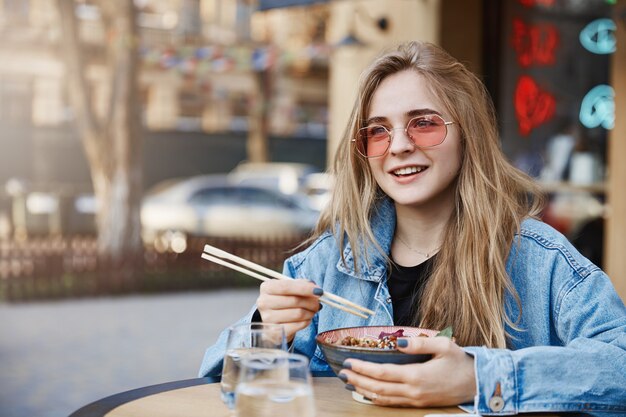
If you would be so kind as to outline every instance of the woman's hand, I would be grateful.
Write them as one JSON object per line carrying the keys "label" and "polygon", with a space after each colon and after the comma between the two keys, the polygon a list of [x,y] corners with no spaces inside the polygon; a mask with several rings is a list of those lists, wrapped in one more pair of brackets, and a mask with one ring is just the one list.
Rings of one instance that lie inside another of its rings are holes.
{"label": "woman's hand", "polygon": [[303,279],[294,280],[269,280],[262,283],[260,287],[260,294],[257,300],[257,308],[264,323],[275,323],[284,325],[287,342],[292,342],[296,332],[307,327],[310,323],[312,318],[321,308],[319,297],[323,294],[323,290],[311,282]]}
{"label": "woman's hand", "polygon": [[457,405],[473,401],[476,390],[474,364],[474,359],[447,337],[415,337],[398,339],[398,345],[408,342],[406,347],[398,347],[402,352],[414,354],[432,354],[432,359],[423,363],[402,365],[388,364],[379,364],[352,359],[347,359],[339,376],[347,384],[346,389],[352,389],[351,384],[357,392],[370,399],[377,405],[392,406],[420,407]]}

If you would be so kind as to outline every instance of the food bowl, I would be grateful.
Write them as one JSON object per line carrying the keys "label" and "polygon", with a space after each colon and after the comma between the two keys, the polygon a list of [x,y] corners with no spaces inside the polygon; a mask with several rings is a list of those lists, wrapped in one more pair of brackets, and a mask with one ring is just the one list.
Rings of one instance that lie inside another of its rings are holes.
{"label": "food bowl", "polygon": [[395,349],[372,347],[349,346],[341,345],[341,341],[348,336],[358,339],[365,338],[378,339],[382,332],[390,334],[403,330],[403,337],[411,337],[424,336],[433,337],[438,334],[437,330],[426,329],[406,326],[366,326],[362,327],[341,328],[327,331],[318,334],[315,340],[325,356],[327,362],[336,374],[343,369],[342,365],[345,360],[351,358],[372,362],[381,363],[406,364],[424,362],[431,358],[431,354],[407,354]]}

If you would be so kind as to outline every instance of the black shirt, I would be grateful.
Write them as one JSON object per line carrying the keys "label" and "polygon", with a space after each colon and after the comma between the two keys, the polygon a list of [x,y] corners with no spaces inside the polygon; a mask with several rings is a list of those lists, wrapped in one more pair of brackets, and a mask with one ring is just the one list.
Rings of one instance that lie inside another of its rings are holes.
{"label": "black shirt", "polygon": [[425,284],[431,272],[434,256],[424,262],[416,266],[405,267],[393,263],[388,282],[388,287],[392,302],[394,325],[399,326],[409,326],[413,325],[413,319]]}

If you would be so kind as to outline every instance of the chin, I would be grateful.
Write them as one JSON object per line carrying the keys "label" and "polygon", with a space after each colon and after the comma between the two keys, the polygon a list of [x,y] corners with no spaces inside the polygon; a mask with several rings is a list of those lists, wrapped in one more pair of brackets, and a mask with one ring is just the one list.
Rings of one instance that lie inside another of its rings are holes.
{"label": "chin", "polygon": [[392,200],[398,205],[405,206],[413,206],[415,207],[423,205],[429,202],[429,198],[422,196],[409,196],[405,194],[398,196],[389,195]]}

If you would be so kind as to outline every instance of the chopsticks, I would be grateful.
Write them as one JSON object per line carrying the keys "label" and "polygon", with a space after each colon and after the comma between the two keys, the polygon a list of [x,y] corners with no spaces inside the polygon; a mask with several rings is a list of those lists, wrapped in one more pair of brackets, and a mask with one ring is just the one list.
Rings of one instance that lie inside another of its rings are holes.
{"label": "chopsticks", "polygon": [[[201,256],[202,258],[245,274],[260,280],[265,281],[272,279],[294,279],[287,276],[222,250],[207,244],[204,247],[204,252]],[[320,298],[320,302],[335,308],[363,318],[369,318],[368,315],[373,315],[374,311],[361,306],[346,299],[331,293],[325,292]],[[230,261],[240,264],[239,265],[229,262]]]}

